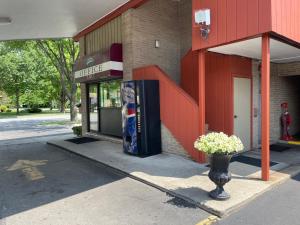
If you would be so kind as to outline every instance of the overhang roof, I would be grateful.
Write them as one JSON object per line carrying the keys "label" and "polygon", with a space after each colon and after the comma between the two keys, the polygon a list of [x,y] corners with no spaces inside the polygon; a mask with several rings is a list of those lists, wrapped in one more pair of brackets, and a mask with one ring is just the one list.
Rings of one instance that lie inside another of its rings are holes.
{"label": "overhang roof", "polygon": [[89,0],[87,1],[81,0],[20,0],[0,0],[0,17],[10,17],[13,23],[6,25],[0,25],[0,40],[32,39],[47,38],[74,37],[76,34],[106,15],[127,2],[129,0]]}
{"label": "overhang roof", "polygon": [[[262,43],[261,37],[257,37],[259,38],[255,38],[237,42],[216,47],[208,49],[209,51],[223,54],[232,55],[237,55],[259,60],[261,59]],[[270,44],[270,48],[271,62],[278,63],[286,63],[300,61],[300,49],[293,46],[277,40],[271,38]]]}

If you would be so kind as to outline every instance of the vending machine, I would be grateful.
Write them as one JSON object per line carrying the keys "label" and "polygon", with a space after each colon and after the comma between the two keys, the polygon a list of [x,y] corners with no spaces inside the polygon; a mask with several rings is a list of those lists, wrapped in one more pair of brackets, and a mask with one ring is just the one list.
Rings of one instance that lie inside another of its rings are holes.
{"label": "vending machine", "polygon": [[159,82],[154,80],[142,80],[140,81],[127,81],[122,83],[121,92],[122,90],[122,104],[123,102],[122,111],[123,145],[124,152],[130,154],[143,157],[159,154],[161,153],[161,132],[160,109],[159,86]]}

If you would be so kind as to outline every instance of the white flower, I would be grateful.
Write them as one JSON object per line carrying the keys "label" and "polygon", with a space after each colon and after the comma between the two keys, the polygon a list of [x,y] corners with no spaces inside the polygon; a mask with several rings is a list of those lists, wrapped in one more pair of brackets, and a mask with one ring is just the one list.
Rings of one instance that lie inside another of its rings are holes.
{"label": "white flower", "polygon": [[230,137],[222,132],[220,133],[213,132],[206,135],[201,136],[195,141],[194,146],[197,149],[208,154],[220,153],[223,154],[230,154],[238,152],[243,150],[245,148],[244,147],[240,139],[234,135],[230,136]]}

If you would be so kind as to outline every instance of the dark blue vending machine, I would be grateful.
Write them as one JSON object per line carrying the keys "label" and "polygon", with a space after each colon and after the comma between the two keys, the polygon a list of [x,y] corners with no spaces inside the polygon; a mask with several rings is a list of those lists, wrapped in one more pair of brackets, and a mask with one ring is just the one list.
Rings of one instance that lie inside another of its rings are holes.
{"label": "dark blue vending machine", "polygon": [[162,153],[161,152],[161,125],[160,116],[159,83],[158,81],[150,80],[144,80],[140,81],[127,81],[122,83],[122,96],[123,106],[122,110],[123,136],[123,142],[124,152],[130,154],[143,157]]}

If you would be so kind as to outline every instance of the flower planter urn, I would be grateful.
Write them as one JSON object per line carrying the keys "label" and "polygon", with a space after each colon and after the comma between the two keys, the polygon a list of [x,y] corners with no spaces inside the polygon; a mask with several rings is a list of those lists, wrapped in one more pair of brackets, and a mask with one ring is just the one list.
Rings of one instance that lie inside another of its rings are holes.
{"label": "flower planter urn", "polygon": [[224,190],[223,186],[231,180],[231,173],[228,171],[230,162],[232,155],[230,154],[212,154],[210,158],[210,169],[209,176],[210,180],[214,182],[217,186],[215,190],[211,191],[209,194],[210,197],[217,200],[226,200],[230,198],[230,195]]}

